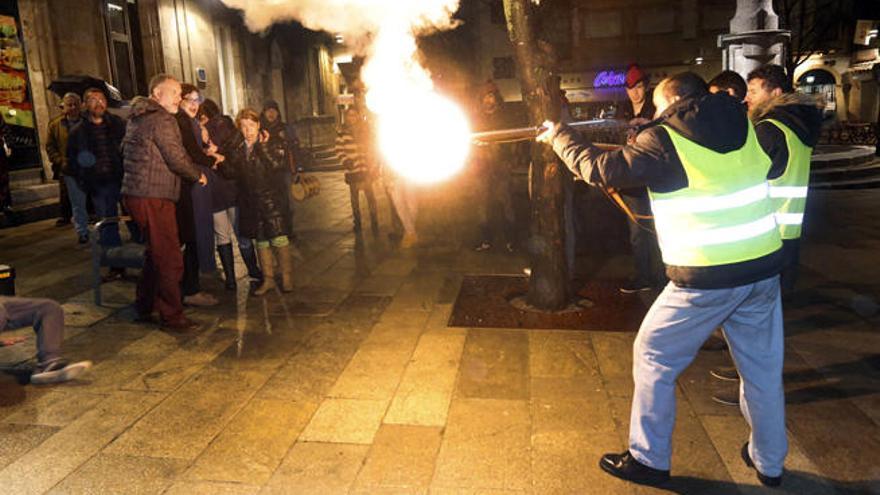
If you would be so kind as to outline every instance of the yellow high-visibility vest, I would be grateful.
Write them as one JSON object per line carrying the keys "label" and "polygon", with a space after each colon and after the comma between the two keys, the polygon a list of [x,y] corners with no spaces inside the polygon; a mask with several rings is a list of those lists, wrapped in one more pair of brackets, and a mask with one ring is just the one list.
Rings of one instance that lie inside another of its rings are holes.
{"label": "yellow high-visibility vest", "polygon": [[771,254],[782,247],[770,197],[767,176],[771,162],[758,143],[753,125],[749,122],[747,140],[741,148],[727,153],[719,153],[689,140],[668,126],[663,124],[669,135],[688,178],[688,187],[667,194],[649,190],[658,238],[664,262],[669,265],[691,267],[716,266],[753,260]]}
{"label": "yellow high-visibility vest", "polygon": [[770,180],[770,195],[776,214],[776,220],[783,240],[799,239],[801,235],[809,182],[812,148],[804,144],[797,135],[786,125],[775,119],[764,120],[774,125],[782,131],[785,137],[788,154],[788,160],[785,172],[780,177]]}

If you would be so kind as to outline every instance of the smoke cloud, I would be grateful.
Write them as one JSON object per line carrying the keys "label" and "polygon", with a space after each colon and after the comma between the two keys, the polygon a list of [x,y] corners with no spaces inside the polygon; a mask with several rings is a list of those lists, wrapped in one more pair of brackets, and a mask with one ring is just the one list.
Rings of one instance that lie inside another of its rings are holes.
{"label": "smoke cloud", "polygon": [[276,22],[298,21],[308,29],[342,34],[351,41],[363,46],[366,38],[389,26],[406,27],[415,34],[424,34],[433,30],[443,30],[456,27],[452,17],[459,5],[459,0],[222,0],[227,6],[242,11],[248,28],[256,32],[263,31]]}

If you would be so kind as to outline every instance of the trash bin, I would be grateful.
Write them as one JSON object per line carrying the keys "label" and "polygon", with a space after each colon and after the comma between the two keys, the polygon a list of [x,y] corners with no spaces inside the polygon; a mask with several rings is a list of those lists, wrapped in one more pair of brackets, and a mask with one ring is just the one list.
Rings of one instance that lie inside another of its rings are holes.
{"label": "trash bin", "polygon": [[15,269],[11,266],[0,264],[0,295],[7,296],[15,296]]}

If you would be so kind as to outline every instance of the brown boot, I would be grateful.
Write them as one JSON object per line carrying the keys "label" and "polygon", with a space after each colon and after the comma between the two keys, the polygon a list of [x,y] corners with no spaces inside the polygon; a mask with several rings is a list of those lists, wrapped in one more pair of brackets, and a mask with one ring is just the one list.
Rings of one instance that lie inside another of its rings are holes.
{"label": "brown boot", "polygon": [[263,278],[262,284],[253,292],[254,295],[261,296],[265,294],[275,287],[274,270],[274,261],[271,248],[269,246],[264,248],[258,248],[257,251],[260,262],[262,266]]}
{"label": "brown boot", "polygon": [[292,275],[293,263],[291,256],[291,250],[289,245],[276,247],[276,252],[279,262],[282,279],[282,291],[287,293],[294,291],[293,279]]}

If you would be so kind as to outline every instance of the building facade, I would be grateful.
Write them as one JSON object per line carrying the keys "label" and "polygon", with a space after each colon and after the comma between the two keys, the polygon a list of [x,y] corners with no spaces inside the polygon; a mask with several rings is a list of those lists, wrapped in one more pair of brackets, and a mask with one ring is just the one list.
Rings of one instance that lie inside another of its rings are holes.
{"label": "building facade", "polygon": [[[555,8],[547,10],[543,28],[544,36],[556,47],[562,84],[577,116],[587,117],[611,103],[626,99],[621,77],[629,63],[637,63],[650,73],[655,83],[667,75],[684,70],[692,70],[708,78],[721,70],[723,56],[717,45],[718,36],[728,30],[728,24],[735,11],[735,3],[728,0],[597,0],[586,2],[570,1],[554,2]],[[501,91],[506,101],[520,101],[521,97],[512,47],[507,37],[502,0],[480,2],[475,12],[476,28],[479,33],[477,44],[479,67],[475,77],[478,81],[493,80]]]}
{"label": "building facade", "polygon": [[283,116],[291,122],[335,115],[335,99],[339,86],[329,55],[333,39],[294,25],[275,27],[267,33],[251,33],[246,29],[238,12],[227,8],[218,0],[17,0],[17,11],[25,47],[35,126],[40,138],[44,137],[46,124],[57,111],[59,97],[47,89],[50,82],[62,75],[91,75],[105,80],[117,87],[125,98],[146,94],[149,78],[160,72],[169,73],[200,88],[204,96],[218,102],[226,113],[233,115],[246,106],[260,109],[267,99],[278,101]]}

